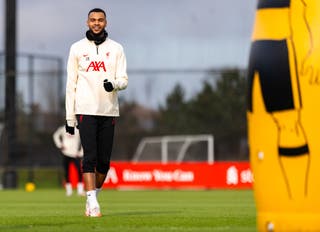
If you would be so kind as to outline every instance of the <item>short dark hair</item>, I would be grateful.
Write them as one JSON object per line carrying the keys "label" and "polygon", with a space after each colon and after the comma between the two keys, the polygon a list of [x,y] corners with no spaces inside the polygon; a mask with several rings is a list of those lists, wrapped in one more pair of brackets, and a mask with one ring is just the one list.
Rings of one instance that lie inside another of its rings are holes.
{"label": "short dark hair", "polygon": [[94,8],[90,10],[88,14],[88,18],[89,16],[92,12],[99,12],[103,13],[106,18],[106,14],[105,11],[100,8]]}

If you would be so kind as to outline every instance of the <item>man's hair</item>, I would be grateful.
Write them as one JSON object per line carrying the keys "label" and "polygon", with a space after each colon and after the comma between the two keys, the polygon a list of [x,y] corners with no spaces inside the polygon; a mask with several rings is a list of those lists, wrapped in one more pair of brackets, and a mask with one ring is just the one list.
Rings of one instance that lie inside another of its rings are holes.
{"label": "man's hair", "polygon": [[103,13],[106,18],[106,14],[105,11],[100,8],[93,8],[95,9],[91,9],[88,14],[88,18],[89,16],[92,12],[99,12]]}

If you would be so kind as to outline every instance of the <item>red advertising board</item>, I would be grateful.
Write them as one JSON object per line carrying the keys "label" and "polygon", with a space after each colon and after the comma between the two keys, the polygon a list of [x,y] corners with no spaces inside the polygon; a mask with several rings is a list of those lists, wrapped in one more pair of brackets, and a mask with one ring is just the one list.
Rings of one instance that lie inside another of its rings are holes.
{"label": "red advertising board", "polygon": [[109,172],[103,187],[105,188],[126,189],[213,189],[217,188],[226,189],[245,189],[252,188],[253,177],[250,168],[249,162],[216,162],[213,164],[209,164],[206,162],[195,162],[173,163],[163,164],[159,162],[141,162],[137,163],[127,162],[112,162]]}

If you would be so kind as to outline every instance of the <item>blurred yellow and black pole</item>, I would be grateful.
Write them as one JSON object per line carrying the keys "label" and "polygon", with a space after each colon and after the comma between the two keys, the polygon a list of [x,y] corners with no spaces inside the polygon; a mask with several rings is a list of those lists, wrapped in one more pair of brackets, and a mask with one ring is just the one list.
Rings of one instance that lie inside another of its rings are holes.
{"label": "blurred yellow and black pole", "polygon": [[259,232],[303,232],[320,231],[320,168],[320,36],[320,0],[258,0],[252,36],[248,73],[248,107],[247,111],[250,152],[250,161],[254,176],[254,193],[257,210],[257,228]]}
{"label": "blurred yellow and black pole", "polygon": [[3,174],[2,184],[4,188],[17,188],[17,177],[13,161],[13,157],[16,150],[16,98],[15,100],[16,94],[16,0],[6,0],[6,9],[5,18],[6,22],[5,29],[5,73],[6,77],[5,92],[5,126],[4,130],[5,142],[5,157],[6,155],[5,164],[5,170]]}

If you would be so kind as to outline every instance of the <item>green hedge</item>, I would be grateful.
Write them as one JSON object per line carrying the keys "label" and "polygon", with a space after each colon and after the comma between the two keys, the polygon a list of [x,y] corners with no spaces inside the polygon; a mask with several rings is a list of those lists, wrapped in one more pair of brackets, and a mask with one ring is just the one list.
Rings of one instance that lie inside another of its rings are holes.
{"label": "green hedge", "polygon": [[[63,184],[63,172],[62,168],[51,167],[49,168],[31,168],[33,169],[25,168],[18,168],[14,170],[16,172],[17,182],[17,186],[20,190],[25,188],[25,184],[29,182],[33,182],[36,186],[36,188],[62,188]],[[1,177],[2,183],[3,181],[3,176],[4,170],[0,171],[2,179]]]}

